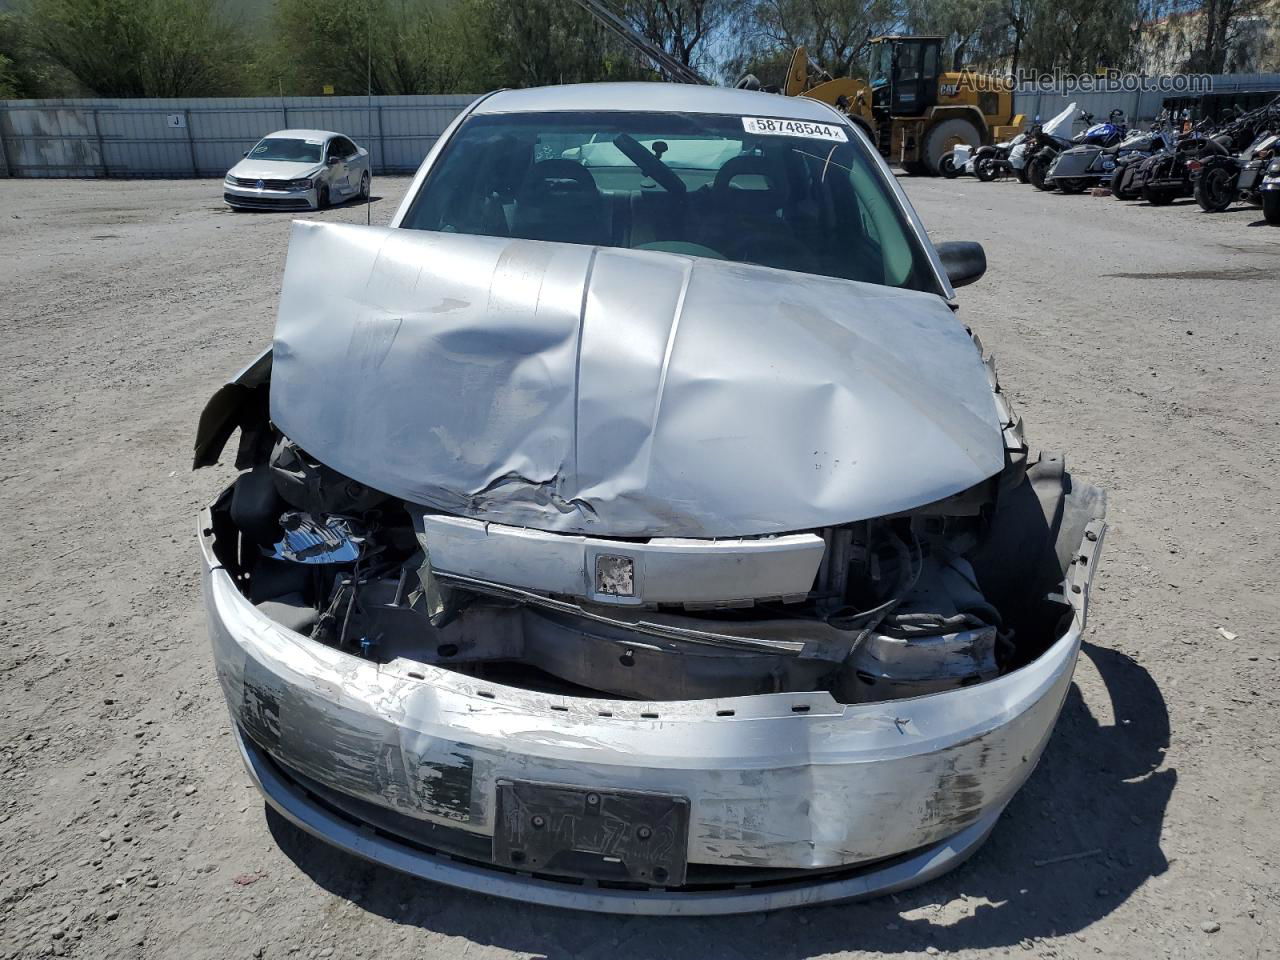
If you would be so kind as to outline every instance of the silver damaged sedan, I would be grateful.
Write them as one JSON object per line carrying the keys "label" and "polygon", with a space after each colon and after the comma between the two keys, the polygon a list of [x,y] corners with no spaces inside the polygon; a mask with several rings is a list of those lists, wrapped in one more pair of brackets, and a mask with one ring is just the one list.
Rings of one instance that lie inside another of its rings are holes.
{"label": "silver damaged sedan", "polygon": [[316,210],[353,199],[368,200],[372,188],[369,153],[346,136],[331,131],[292,129],[269,134],[244,153],[244,158],[229,170],[224,179],[224,202],[235,209]]}
{"label": "silver damaged sedan", "polygon": [[431,150],[389,228],[303,221],[294,224],[272,347],[216,392],[199,422],[195,466],[213,465],[238,429],[237,477],[198,523],[213,655],[245,765],[270,804],[301,828],[351,853],[423,878],[504,897],[571,908],[639,914],[726,914],[872,896],[927,881],[977,849],[1041,756],[1071,682],[1105,525],[1104,492],[1067,474],[1061,455],[1030,450],[989,357],[955,313],[954,290],[986,270],[978,244],[933,244],[884,163],[848,120],[817,101],[736,90],[646,84],[574,86],[501,92],[474,103]]}

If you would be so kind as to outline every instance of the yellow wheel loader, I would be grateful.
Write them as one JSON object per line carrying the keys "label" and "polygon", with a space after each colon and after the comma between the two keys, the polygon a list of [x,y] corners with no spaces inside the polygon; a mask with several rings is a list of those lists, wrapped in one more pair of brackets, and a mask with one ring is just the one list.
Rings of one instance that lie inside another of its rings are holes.
{"label": "yellow wheel loader", "polygon": [[884,157],[913,174],[936,175],[954,147],[964,142],[976,147],[1006,139],[1020,131],[1025,118],[1013,114],[1012,96],[1000,78],[967,71],[941,72],[940,65],[942,37],[881,36],[870,41],[872,49],[870,76],[866,81],[851,77],[833,78],[811,63],[802,47],[793,54],[783,92],[788,95],[806,96],[838,107],[859,124]]}
{"label": "yellow wheel loader", "polygon": [[[871,40],[872,62],[869,81],[849,77],[835,78],[810,61],[803,46],[794,51],[781,94],[804,96],[836,106],[858,124],[883,156],[913,174],[937,175],[955,146],[964,142],[975,147],[1010,138],[1020,131],[1024,117],[1013,115],[1012,95],[999,78],[966,71],[940,72],[942,37],[883,36]],[[652,62],[656,69],[671,82],[706,84],[710,81],[640,34],[602,0],[576,0],[589,14]]]}

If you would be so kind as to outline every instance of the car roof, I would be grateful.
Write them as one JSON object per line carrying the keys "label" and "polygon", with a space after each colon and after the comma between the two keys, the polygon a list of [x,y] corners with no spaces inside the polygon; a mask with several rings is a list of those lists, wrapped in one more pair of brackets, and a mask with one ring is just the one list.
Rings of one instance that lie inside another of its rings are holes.
{"label": "car roof", "polygon": [[499,91],[483,99],[474,109],[474,114],[530,113],[558,111],[623,111],[726,114],[830,122],[840,119],[840,115],[826,104],[810,99],[721,87],[651,82],[576,84]]}
{"label": "car roof", "polygon": [[331,131],[308,129],[287,129],[273,132],[265,135],[263,139],[270,137],[305,139],[327,139],[338,136],[347,136]]}

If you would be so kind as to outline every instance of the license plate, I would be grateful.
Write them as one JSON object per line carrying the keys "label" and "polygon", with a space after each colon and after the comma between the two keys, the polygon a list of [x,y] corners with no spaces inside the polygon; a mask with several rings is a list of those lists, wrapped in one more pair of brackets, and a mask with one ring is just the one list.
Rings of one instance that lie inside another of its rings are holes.
{"label": "license plate", "polygon": [[495,862],[518,869],[596,880],[620,880],[656,886],[682,885],[686,876],[689,805],[688,798],[640,791],[611,790],[513,780],[498,780],[493,854]]}

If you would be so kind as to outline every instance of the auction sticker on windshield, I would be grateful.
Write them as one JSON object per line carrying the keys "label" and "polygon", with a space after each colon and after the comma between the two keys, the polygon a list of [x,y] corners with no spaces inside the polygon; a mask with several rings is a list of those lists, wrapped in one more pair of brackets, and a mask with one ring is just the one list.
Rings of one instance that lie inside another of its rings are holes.
{"label": "auction sticker on windshield", "polygon": [[839,142],[847,142],[846,132],[838,125],[817,122],[788,119],[753,117],[742,117],[744,130],[748,133],[771,135],[804,137]]}

